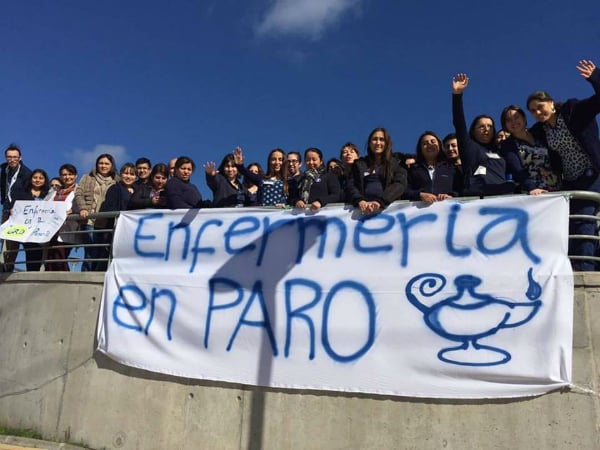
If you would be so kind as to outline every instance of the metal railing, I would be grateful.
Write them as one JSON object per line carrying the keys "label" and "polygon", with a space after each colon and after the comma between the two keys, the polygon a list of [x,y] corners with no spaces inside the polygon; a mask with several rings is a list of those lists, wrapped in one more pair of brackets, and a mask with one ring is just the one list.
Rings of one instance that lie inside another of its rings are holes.
{"label": "metal railing", "polygon": [[[101,263],[100,267],[109,265],[112,255],[112,237],[120,212],[107,212],[88,215],[90,219],[113,219],[114,226],[107,228],[81,229],[75,231],[61,232],[62,235],[72,235],[74,241],[80,240],[84,241],[83,237],[91,235],[101,235],[110,237],[99,243],[71,243],[59,242],[54,239],[49,243],[41,244],[41,259],[35,260],[29,259],[28,263],[41,264],[41,270],[49,270],[48,265],[54,263],[66,263],[70,271],[81,271],[84,264],[89,263]],[[600,210],[600,193],[585,191],[564,191],[563,193],[575,200],[583,200],[595,202],[597,210]],[[17,257],[14,262],[15,271],[25,271],[25,249],[21,248],[17,250],[7,250],[3,247],[0,258],[0,267],[3,267],[5,255],[9,253],[16,253]],[[572,261],[592,261],[600,268],[600,256],[568,255]],[[569,220],[583,220],[596,222],[597,228],[600,221],[600,215],[570,215]],[[569,235],[569,240],[582,240],[593,241],[598,247],[600,236],[596,235]],[[54,249],[65,249],[72,253],[68,258],[58,259],[49,257]],[[98,258],[86,257],[86,249],[101,248],[107,256]],[[79,215],[69,215],[66,220],[84,223]],[[478,200],[477,198],[461,197],[460,200]]]}

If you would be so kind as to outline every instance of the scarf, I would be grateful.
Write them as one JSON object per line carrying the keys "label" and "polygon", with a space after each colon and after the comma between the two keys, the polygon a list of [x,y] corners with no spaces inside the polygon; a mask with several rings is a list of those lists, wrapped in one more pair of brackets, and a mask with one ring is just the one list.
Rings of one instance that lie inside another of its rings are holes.
{"label": "scarf", "polygon": [[300,199],[306,204],[308,204],[308,201],[311,187],[316,179],[320,178],[325,171],[325,169],[322,165],[320,168],[314,169],[310,169],[305,171],[300,182],[299,190],[300,192]]}

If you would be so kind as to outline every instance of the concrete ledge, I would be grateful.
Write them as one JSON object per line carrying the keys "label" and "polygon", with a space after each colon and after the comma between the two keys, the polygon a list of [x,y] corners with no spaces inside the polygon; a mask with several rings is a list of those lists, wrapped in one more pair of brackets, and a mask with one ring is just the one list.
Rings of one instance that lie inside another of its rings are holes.
{"label": "concrete ledge", "polygon": [[0,275],[0,423],[11,427],[35,429],[48,438],[84,443],[96,449],[260,449],[384,448],[455,449],[478,448],[600,449],[600,409],[598,393],[600,358],[600,274],[576,274],[575,323],[573,364],[574,388],[533,398],[513,400],[476,400],[464,401],[430,400],[323,392],[269,389],[172,377],[122,366],[100,354],[94,354],[96,324],[104,273],[17,273]]}

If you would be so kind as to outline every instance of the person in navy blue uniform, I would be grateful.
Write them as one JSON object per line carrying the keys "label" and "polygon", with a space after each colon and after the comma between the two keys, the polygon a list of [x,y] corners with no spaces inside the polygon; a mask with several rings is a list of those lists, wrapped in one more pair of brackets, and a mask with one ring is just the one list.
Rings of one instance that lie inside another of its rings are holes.
{"label": "person in navy blue uniform", "polygon": [[416,163],[411,166],[408,172],[408,184],[403,198],[414,201],[422,201],[426,203],[432,203],[458,196],[461,186],[460,173],[452,163],[448,161],[443,149],[443,144],[440,138],[432,131],[425,131],[418,139],[416,147]]}
{"label": "person in navy blue uniform", "polygon": [[302,175],[297,186],[290,190],[291,204],[297,208],[306,209],[317,211],[321,208],[329,203],[341,202],[341,189],[338,177],[334,173],[326,171],[323,161],[322,150],[313,147],[306,150],[304,156],[306,166],[306,170]]}
{"label": "person in navy blue uniform", "polygon": [[[582,190],[600,193],[600,142],[598,125],[596,119],[600,111],[600,71],[591,60],[581,60],[575,69],[592,85],[595,94],[585,99],[570,99],[563,103],[557,103],[547,92],[539,91],[532,93],[527,100],[527,108],[537,122],[530,130],[534,138],[538,139],[553,153],[558,155],[561,163],[560,174],[562,178],[562,190]],[[594,256],[597,251],[597,241],[589,239],[570,239],[569,244],[569,255]],[[569,234],[574,235],[583,235],[596,236],[598,232],[596,220],[571,219]],[[584,215],[595,216],[598,211],[597,205],[594,201],[577,199],[570,202],[570,213],[574,215]],[[596,271],[596,264],[590,260],[580,260],[574,259],[572,263],[574,270],[587,271]]]}
{"label": "person in navy blue uniform", "polygon": [[374,129],[369,135],[367,142],[367,157],[362,157],[355,161],[352,167],[352,175],[346,187],[346,200],[354,206],[359,208],[363,214],[373,214],[381,211],[394,201],[400,200],[406,188],[407,180],[406,171],[392,154],[392,141],[391,137],[385,128],[380,127]]}

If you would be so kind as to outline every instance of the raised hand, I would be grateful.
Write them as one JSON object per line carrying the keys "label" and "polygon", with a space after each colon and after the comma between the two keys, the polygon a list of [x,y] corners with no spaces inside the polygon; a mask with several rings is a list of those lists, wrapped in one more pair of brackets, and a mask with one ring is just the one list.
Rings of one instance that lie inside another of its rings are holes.
{"label": "raised hand", "polygon": [[237,146],[239,147],[236,147],[233,153],[234,157],[235,164],[239,164],[240,165],[244,163],[244,158],[243,153],[241,147]]}
{"label": "raised hand", "polygon": [[463,73],[458,73],[460,74],[455,75],[452,80],[452,88],[453,94],[461,94],[465,90],[468,85],[469,81],[469,79],[467,75]]}
{"label": "raised hand", "polygon": [[211,161],[209,161],[204,164],[204,168],[207,174],[211,176],[217,175],[216,174],[216,166],[215,162]]}
{"label": "raised hand", "polygon": [[579,72],[585,79],[589,78],[596,67],[594,63],[590,60],[581,60],[576,67],[576,68]]}

